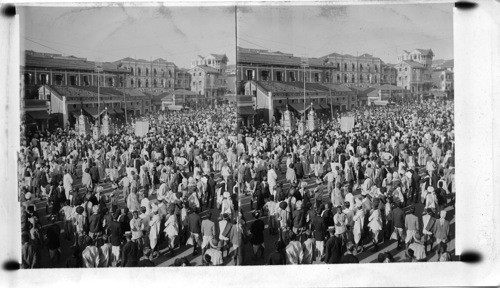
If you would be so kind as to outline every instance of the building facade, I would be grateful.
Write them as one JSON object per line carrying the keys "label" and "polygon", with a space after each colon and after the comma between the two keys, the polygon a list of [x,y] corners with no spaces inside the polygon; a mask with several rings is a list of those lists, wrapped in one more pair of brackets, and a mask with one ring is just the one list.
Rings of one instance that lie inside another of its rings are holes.
{"label": "building facade", "polygon": [[203,96],[207,99],[214,99],[225,94],[227,87],[227,80],[225,76],[220,74],[218,70],[212,67],[207,66],[203,65],[204,66],[196,66],[190,69],[189,73],[191,76],[191,91]]}
{"label": "building facade", "polygon": [[305,92],[305,98],[303,84],[299,82],[249,81],[245,82],[245,95],[253,95],[255,103],[256,117],[260,121],[264,123],[272,123],[272,121],[280,121],[282,112],[288,108],[295,113],[296,117],[300,117],[311,107],[316,111],[322,113],[327,116],[331,115],[332,110],[336,112],[347,110],[357,106],[357,98],[356,93],[343,84],[334,84],[306,83]]}
{"label": "building facade", "polygon": [[397,85],[397,71],[398,71],[395,67],[395,65],[386,63],[382,63],[381,68],[381,79],[380,84],[383,85],[387,84],[390,85]]}
{"label": "building facade", "polygon": [[[72,86],[98,86],[98,79],[100,87],[113,87],[118,88],[123,87],[125,79],[129,73],[128,70],[120,67],[114,63],[105,62],[97,65],[96,62],[89,61],[85,58],[80,58],[73,56],[62,56],[61,54],[43,53],[27,50],[24,56],[24,65],[21,65],[21,76],[23,84],[28,91],[31,88],[43,85]],[[98,65],[103,68],[98,74],[96,71]]]}
{"label": "building facade", "polygon": [[48,107],[47,112],[48,116],[39,111],[26,113],[30,118],[39,118],[44,120],[48,117],[46,125],[42,128],[67,128],[74,124],[77,115],[81,113],[96,119],[107,110],[109,114],[124,120],[126,116],[135,116],[152,111],[151,98],[136,88],[127,88],[126,81],[131,73],[131,69],[125,68],[117,62],[110,62],[98,63],[73,56],[63,56],[59,54],[43,53],[32,51],[26,51],[21,69],[21,81],[25,99],[44,101]]}
{"label": "building facade", "polygon": [[175,85],[175,64],[167,61],[165,59],[159,58],[155,60],[149,61],[142,59],[136,59],[129,57],[122,59],[115,62],[117,66],[130,72],[127,76],[125,82],[125,88],[136,88],[143,92],[158,93],[166,92],[174,89]]}
{"label": "building facade", "polygon": [[399,62],[395,67],[397,70],[397,85],[413,93],[419,94],[427,94],[430,90],[432,86],[432,61],[434,54],[431,49],[416,49],[411,52],[405,51],[397,57]]}
{"label": "building facade", "polygon": [[325,60],[327,65],[331,65],[335,68],[335,72],[330,75],[329,79],[325,79],[325,82],[329,83],[344,84],[349,87],[366,88],[378,85],[380,85],[381,79],[381,71],[382,59],[366,53],[359,56],[355,56],[347,54],[332,53],[320,58]]}
{"label": "building facade", "polygon": [[220,75],[224,75],[226,73],[228,60],[227,56],[224,54],[210,54],[207,56],[202,56],[198,55],[196,59],[192,61],[191,65],[191,69],[197,66],[207,66],[215,69]]}
{"label": "building facade", "polygon": [[454,72],[448,70],[442,69],[432,71],[432,86],[431,93],[435,96],[450,97],[454,97]]}
{"label": "building facade", "polygon": [[308,58],[304,61],[307,67],[301,67],[303,58],[292,56],[294,55],[280,52],[271,52],[267,50],[242,48],[238,47],[237,53],[238,57],[237,70],[237,82],[241,81],[245,82],[250,80],[259,81],[286,82],[297,82],[318,83],[322,83],[329,80],[336,69],[333,65],[325,63],[326,61],[315,58]]}
{"label": "building facade", "polygon": [[188,69],[182,68],[177,68],[176,66],[175,71],[175,84],[174,86],[177,91],[177,89],[190,90],[191,86],[191,74],[190,74]]}

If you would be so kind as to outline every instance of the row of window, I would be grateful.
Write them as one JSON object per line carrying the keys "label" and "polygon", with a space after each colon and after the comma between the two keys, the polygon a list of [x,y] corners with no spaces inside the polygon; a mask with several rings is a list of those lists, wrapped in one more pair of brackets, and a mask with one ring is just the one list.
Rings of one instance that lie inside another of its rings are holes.
{"label": "row of window", "polygon": [[[356,78],[354,74],[349,77],[348,74],[343,74],[343,78],[340,73],[336,75],[337,82],[341,82],[342,78],[344,83],[350,83],[348,82],[354,83],[356,82]],[[366,77],[362,75],[359,75],[359,82],[364,83],[362,82],[371,83],[372,81],[377,84],[378,80],[378,76],[373,74],[373,77]],[[271,79],[270,75],[270,71],[262,70],[260,73],[260,80],[265,81],[270,81]],[[288,77],[287,81],[294,82],[299,81],[296,77],[296,71],[288,71]],[[284,72],[280,71],[276,71],[276,76],[274,81],[280,82],[285,81],[284,76]],[[246,76],[247,80],[253,80],[255,72],[254,70],[246,70]],[[313,73],[313,82],[322,82],[322,77],[321,73]],[[330,82],[330,72],[325,73],[326,79],[325,77],[325,82]],[[305,76],[305,81],[309,83],[309,76],[307,73]]]}
{"label": "row of window", "polygon": [[[156,88],[167,88],[167,85],[169,89],[170,88],[172,87],[172,82],[170,81],[166,81],[163,79],[160,80],[162,81],[157,81],[157,79],[153,79],[153,82],[151,87]],[[150,83],[148,79],[146,79],[143,83],[142,79],[137,79],[137,82],[134,81],[134,79],[130,79],[130,86],[133,87],[144,88],[142,87],[148,88],[150,87]],[[135,85],[136,82],[137,84],[137,86],[133,86]]]}
{"label": "row of window", "polygon": [[[329,103],[330,101],[329,99],[325,98],[316,98],[311,100],[314,103],[318,103],[322,102]],[[290,99],[292,100],[288,100],[288,103],[304,103],[304,99]],[[345,101],[346,101],[346,97],[342,97],[342,99],[340,100],[340,97],[336,97],[334,101],[338,102],[341,101]],[[281,104],[286,104],[287,102],[287,100],[278,100],[278,103]],[[354,101],[354,97],[352,97],[353,102]],[[309,102],[308,100],[307,102]]]}
{"label": "row of window", "polygon": [[[113,102],[115,103],[101,103],[101,109],[103,109],[106,107],[111,108],[115,107],[117,108],[121,107],[121,103],[117,102]],[[98,108],[99,105],[96,103],[92,103],[88,104],[85,104],[85,108]],[[126,105],[129,106],[141,106],[141,102],[139,101],[137,102],[127,102]],[[71,106],[75,109],[80,105],[74,104]],[[147,106],[149,105],[149,101],[146,101],[145,104]]]}
{"label": "row of window", "polygon": [[[150,71],[149,68],[145,68],[143,71],[139,66],[135,71],[133,67],[125,67],[125,69],[130,69],[132,75],[137,76],[144,76],[149,76],[150,75]],[[172,77],[172,72],[169,70],[167,70],[167,71],[162,68],[161,68],[159,73],[156,68],[153,68],[153,76],[157,76],[161,75],[162,77],[166,77],[168,74],[168,77]]]}

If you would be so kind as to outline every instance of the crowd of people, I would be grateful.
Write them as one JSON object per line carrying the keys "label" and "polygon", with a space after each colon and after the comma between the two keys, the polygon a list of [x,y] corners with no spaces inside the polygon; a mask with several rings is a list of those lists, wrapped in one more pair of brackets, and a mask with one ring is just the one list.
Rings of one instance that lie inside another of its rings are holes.
{"label": "crowd of people", "polygon": [[[450,261],[451,255],[448,245],[451,238],[449,212],[454,207],[455,181],[453,102],[429,100],[388,107],[356,107],[348,114],[355,117],[355,127],[349,131],[342,131],[338,118],[324,122],[316,129],[299,136],[298,131],[286,132],[278,125],[238,128],[234,104],[188,110],[150,113],[132,122],[148,121],[150,129],[146,135],[136,136],[134,124],[124,125],[112,134],[95,139],[90,135],[83,136],[71,129],[30,134],[22,144],[18,159],[19,194],[22,210],[22,268],[61,267],[140,267],[155,266],[159,259],[173,259],[176,266],[192,265],[188,257],[175,257],[182,251],[192,250],[192,257],[201,256],[202,265],[246,265],[250,259],[272,265],[326,263],[359,263],[359,254],[369,249],[376,253],[382,243],[397,243],[397,249],[405,252],[405,261],[427,261],[431,253],[438,255],[438,261]],[[386,251],[378,255],[378,262],[394,262],[394,255]],[[241,197],[250,197],[250,208],[241,207]],[[263,260],[265,249],[275,250]],[[270,238],[276,249],[264,245]],[[245,246],[250,244],[252,253],[246,255]]]}
{"label": "crowd of people", "polygon": [[[150,129],[146,135],[138,136],[134,133],[134,123],[124,126],[111,135],[101,135],[97,140],[90,135],[81,135],[73,129],[59,130],[51,133],[38,131],[26,137],[19,154],[19,198],[22,209],[22,268],[61,267],[143,267],[155,265],[154,259],[167,258],[174,259],[179,252],[192,247],[192,256],[201,255],[203,265],[222,265],[234,260],[234,265],[242,261],[239,249],[240,238],[237,220],[238,198],[233,172],[237,163],[232,147],[236,146],[236,113],[233,105],[220,105],[196,110],[171,111],[150,113],[132,122],[148,121]],[[174,266],[191,266],[190,258],[175,258]]]}
{"label": "crowd of people", "polygon": [[[397,243],[397,250],[404,250],[405,257],[399,261],[428,261],[430,253],[437,255],[437,261],[449,261],[452,257],[448,246],[450,239],[450,220],[446,213],[454,207],[455,192],[454,129],[453,101],[428,100],[387,107],[376,106],[356,108],[347,113],[355,118],[355,127],[350,131],[342,131],[339,121],[342,116],[300,136],[297,131],[287,132],[277,125],[241,128],[236,151],[238,156],[237,185],[243,195],[250,196],[250,209],[240,210],[240,222],[243,229],[243,243],[251,245],[253,254],[244,258],[244,263],[260,260],[271,265],[326,263],[359,263],[359,254],[368,249],[377,254],[382,243]],[[274,239],[275,251],[270,254],[268,259],[263,259],[266,239]],[[392,252],[386,251],[378,255],[378,262],[395,262]],[[254,219],[245,219],[249,211]]]}

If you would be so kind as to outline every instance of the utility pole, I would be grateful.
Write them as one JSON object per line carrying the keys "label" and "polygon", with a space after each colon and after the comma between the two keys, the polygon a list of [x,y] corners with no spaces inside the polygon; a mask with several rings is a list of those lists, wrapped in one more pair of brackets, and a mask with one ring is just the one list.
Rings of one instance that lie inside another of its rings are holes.
{"label": "utility pole", "polygon": [[98,127],[100,130],[100,77],[99,72],[102,72],[103,70],[102,63],[100,62],[96,62],[95,65],[95,69],[97,73],[97,79],[98,97],[98,108],[97,119]]}
{"label": "utility pole", "polygon": [[332,95],[331,86],[329,86],[330,102],[331,117],[333,121],[333,100]]}
{"label": "utility pole", "polygon": [[303,96],[304,104],[303,102],[304,108],[304,112],[303,110],[304,115],[303,116],[305,122],[306,108],[306,73],[306,67],[309,67],[308,58],[306,57],[302,57],[301,61],[301,65],[303,69]]}
{"label": "utility pole", "polygon": [[128,124],[127,115],[126,105],[125,88],[125,81],[126,77],[124,74],[123,80],[124,78],[122,85],[122,89],[124,105],[123,105],[125,113],[125,121],[126,125]]}

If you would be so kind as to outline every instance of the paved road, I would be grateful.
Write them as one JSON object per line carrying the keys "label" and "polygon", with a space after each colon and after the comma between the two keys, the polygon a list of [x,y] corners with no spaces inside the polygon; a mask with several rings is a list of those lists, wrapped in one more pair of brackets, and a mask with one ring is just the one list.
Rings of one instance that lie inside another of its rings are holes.
{"label": "paved road", "polygon": [[[378,254],[389,251],[393,255],[395,260],[398,261],[405,259],[405,254],[404,250],[396,250],[397,242],[394,240],[390,240],[380,244],[377,252],[371,252],[372,244],[368,242],[365,243],[365,250],[357,256],[361,263],[376,263],[377,261]],[[277,235],[271,235],[268,230],[268,216],[260,218],[266,223],[266,228],[264,232],[265,246],[265,251],[264,255],[261,259],[253,260],[252,257],[253,253],[251,244],[244,245],[244,252],[245,258],[243,261],[243,265],[264,265],[267,263],[269,255],[275,250],[274,244],[278,237]],[[450,236],[451,240],[448,246],[448,250],[452,256],[455,251],[455,212],[452,206],[445,209],[447,212],[447,218],[450,222]],[[251,214],[252,210],[250,210],[250,200],[251,196],[242,196],[240,204],[247,223],[247,228],[250,229],[250,225],[255,220]],[[424,209],[424,204],[415,204],[415,215],[420,218]],[[434,245],[434,251],[428,254],[427,256],[428,261],[437,261],[436,248]],[[307,188],[313,188],[317,185],[314,178],[304,179],[308,183]],[[289,186],[289,184],[285,182],[284,175],[278,175],[278,182],[283,182],[283,188],[286,190]],[[360,195],[360,189],[352,192],[354,196]],[[324,264],[318,260],[313,263],[315,264]],[[324,197],[324,198],[328,198],[326,191]],[[404,209],[408,211],[409,206]]]}
{"label": "paved road", "polygon": [[[163,267],[170,266],[174,264],[175,259],[179,258],[186,257],[192,266],[197,266],[202,265],[202,258],[201,254],[196,255],[192,255],[193,250],[192,246],[184,246],[176,249],[173,256],[167,253],[167,248],[164,243],[159,245],[160,252],[160,256],[153,260],[156,266]],[[61,222],[54,222],[61,227],[61,235],[60,239],[61,243],[61,261],[54,267],[64,267],[66,258],[70,257],[70,248],[75,242],[68,241],[63,237],[64,230]],[[43,231],[50,225],[49,217],[46,212],[46,200],[42,201],[37,201],[36,205]],[[74,187],[81,188],[81,163],[79,163],[77,171],[77,176],[73,176],[74,183]],[[45,268],[50,267],[48,261],[49,257],[47,248],[42,248],[42,261],[41,266]],[[104,188],[104,194],[108,195],[112,192],[111,183],[109,182],[99,184]],[[220,211],[217,209],[211,209],[212,213],[212,220],[215,221],[219,218]],[[126,206],[122,195],[120,192],[119,207],[122,208]],[[227,257],[225,260],[223,265],[234,265],[231,257]],[[200,215],[203,219],[208,210],[204,208]],[[149,200],[156,199],[156,194],[155,194],[149,196]],[[84,193],[82,188],[81,194]]]}

